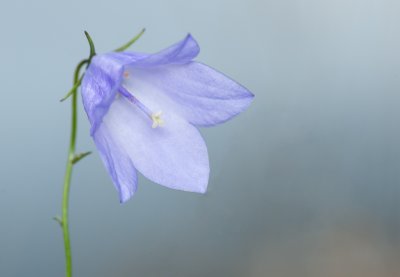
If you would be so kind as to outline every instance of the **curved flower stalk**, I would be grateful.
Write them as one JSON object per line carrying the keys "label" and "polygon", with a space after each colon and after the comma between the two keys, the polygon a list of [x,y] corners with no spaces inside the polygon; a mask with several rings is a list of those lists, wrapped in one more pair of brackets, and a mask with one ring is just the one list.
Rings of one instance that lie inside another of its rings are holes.
{"label": "curved flower stalk", "polygon": [[91,125],[91,134],[105,166],[119,194],[120,201],[125,202],[137,191],[137,171],[155,183],[174,189],[202,193],[206,192],[209,176],[209,163],[206,145],[196,127],[210,127],[227,121],[247,108],[255,96],[245,88],[221,73],[203,64],[193,61],[199,52],[199,46],[192,36],[188,35],[185,39],[155,54],[149,54],[130,52],[113,52],[94,56],[82,81],[81,91],[83,103]]}

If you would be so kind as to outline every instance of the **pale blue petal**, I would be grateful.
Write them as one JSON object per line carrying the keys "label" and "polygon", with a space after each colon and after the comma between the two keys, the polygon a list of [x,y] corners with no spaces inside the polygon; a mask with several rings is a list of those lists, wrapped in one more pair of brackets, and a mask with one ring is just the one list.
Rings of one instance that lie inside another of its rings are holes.
{"label": "pale blue petal", "polygon": [[135,167],[134,167],[130,158],[123,147],[115,141],[116,134],[113,133],[102,123],[93,137],[93,138],[102,160],[118,192],[120,201],[122,203],[128,200],[137,190],[137,176]]}
{"label": "pale blue petal", "polygon": [[249,106],[255,96],[244,87],[223,74],[203,64],[195,62],[190,62],[183,64],[176,65],[158,66],[147,68],[137,68],[131,65],[126,67],[129,73],[129,77],[123,82],[132,91],[153,91],[161,97],[165,94],[170,100],[168,105],[173,105],[175,111],[191,123],[198,126],[212,126],[226,121],[245,110]]}
{"label": "pale blue petal", "polygon": [[86,71],[82,82],[81,89],[83,104],[91,125],[91,134],[93,135],[97,129],[99,127],[103,117],[107,112],[109,107],[114,99],[118,88],[121,84],[123,68],[123,64],[118,60],[114,59],[112,55],[107,54],[103,55],[98,55],[93,58],[89,67]]}
{"label": "pale blue petal", "polygon": [[124,153],[129,156],[135,168],[151,181],[167,187],[180,190],[204,193],[207,187],[209,175],[209,165],[207,149],[203,139],[197,129],[185,120],[174,114],[173,110],[163,109],[163,103],[158,102],[151,93],[144,92],[140,94],[136,93],[135,96],[152,111],[158,111],[162,110],[162,119],[165,121],[164,126],[156,128],[152,128],[152,120],[136,106],[123,97],[120,97],[114,101],[104,118],[103,123],[115,138],[115,143],[121,147]]}
{"label": "pale blue petal", "polygon": [[183,39],[183,40],[157,53],[148,55],[144,54],[142,58],[132,62],[135,67],[149,67],[170,64],[180,64],[189,62],[195,58],[199,54],[200,50],[199,46],[195,39],[189,34]]}

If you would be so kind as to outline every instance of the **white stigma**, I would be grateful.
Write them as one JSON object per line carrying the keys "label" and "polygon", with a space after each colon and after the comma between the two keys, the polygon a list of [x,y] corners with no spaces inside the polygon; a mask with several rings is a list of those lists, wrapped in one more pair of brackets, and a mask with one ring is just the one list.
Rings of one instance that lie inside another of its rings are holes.
{"label": "white stigma", "polygon": [[164,122],[162,118],[161,117],[162,111],[159,111],[151,114],[151,118],[153,122],[152,124],[152,128],[162,127],[164,124]]}

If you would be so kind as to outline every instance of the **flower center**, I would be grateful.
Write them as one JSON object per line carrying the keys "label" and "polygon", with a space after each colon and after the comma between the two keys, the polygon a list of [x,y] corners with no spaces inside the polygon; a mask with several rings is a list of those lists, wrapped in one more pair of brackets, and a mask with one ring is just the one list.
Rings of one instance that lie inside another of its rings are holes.
{"label": "flower center", "polygon": [[153,112],[148,108],[133,95],[122,86],[120,86],[118,90],[118,92],[132,103],[136,105],[144,114],[152,120],[152,128],[162,127],[164,123],[163,119],[161,117],[162,111]]}

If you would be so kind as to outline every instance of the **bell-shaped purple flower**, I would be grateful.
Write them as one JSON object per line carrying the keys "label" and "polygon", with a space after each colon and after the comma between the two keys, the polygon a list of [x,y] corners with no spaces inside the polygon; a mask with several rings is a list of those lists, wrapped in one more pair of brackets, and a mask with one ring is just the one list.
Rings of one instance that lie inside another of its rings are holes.
{"label": "bell-shaped purple flower", "polygon": [[195,126],[212,126],[227,121],[248,107],[254,96],[245,88],[214,69],[192,60],[199,54],[199,46],[190,34],[184,40],[155,54],[148,54],[128,52],[113,52],[94,56],[82,82],[82,93],[83,103],[91,125],[91,134],[98,149],[101,157],[119,193],[120,201],[125,203],[137,190],[137,170],[152,181],[170,188],[188,191],[205,193],[209,177],[209,163],[206,144]]}

